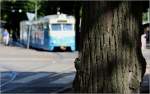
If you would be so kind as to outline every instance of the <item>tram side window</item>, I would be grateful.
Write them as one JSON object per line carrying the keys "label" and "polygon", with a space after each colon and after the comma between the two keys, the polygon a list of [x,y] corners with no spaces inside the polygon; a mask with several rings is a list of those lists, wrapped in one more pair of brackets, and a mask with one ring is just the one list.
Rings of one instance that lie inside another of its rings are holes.
{"label": "tram side window", "polygon": [[42,32],[44,31],[43,28],[42,22],[41,24],[38,24],[38,30]]}
{"label": "tram side window", "polygon": [[63,30],[65,31],[69,31],[73,30],[73,28],[72,24],[63,24]]}
{"label": "tram side window", "polygon": [[61,31],[61,24],[51,24],[51,27],[52,31]]}

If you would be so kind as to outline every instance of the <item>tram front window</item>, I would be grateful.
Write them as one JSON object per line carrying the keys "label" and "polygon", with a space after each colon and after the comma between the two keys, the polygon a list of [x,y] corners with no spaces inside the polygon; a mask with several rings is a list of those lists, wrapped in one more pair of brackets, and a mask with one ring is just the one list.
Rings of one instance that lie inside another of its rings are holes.
{"label": "tram front window", "polygon": [[51,24],[52,31],[61,31],[61,24]]}
{"label": "tram front window", "polygon": [[69,31],[73,30],[73,25],[71,24],[63,24],[63,30],[65,31]]}

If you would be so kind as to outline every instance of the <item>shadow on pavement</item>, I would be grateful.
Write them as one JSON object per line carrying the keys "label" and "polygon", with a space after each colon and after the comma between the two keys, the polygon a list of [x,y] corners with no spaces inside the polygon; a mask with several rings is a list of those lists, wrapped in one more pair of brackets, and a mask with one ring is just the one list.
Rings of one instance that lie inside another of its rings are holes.
{"label": "shadow on pavement", "polygon": [[[7,46],[10,46],[15,47],[13,46],[18,47],[27,48],[26,45],[21,44],[20,42],[14,41],[10,41],[9,45]],[[55,47],[53,51],[49,51],[52,52],[72,52],[70,48],[71,47],[66,47],[66,49],[64,50],[60,49],[60,47]],[[46,50],[38,48],[30,47],[30,49],[33,49],[39,51],[43,51],[41,52],[45,51],[43,52],[48,52],[48,50]]]}
{"label": "shadow on pavement", "polygon": [[143,81],[141,85],[141,91],[140,89],[141,93],[149,93],[150,91],[150,74],[146,74],[143,79]]}
{"label": "shadow on pavement", "polygon": [[[9,82],[1,87],[1,92],[4,93],[54,93],[63,92],[67,92],[66,90],[70,89],[72,87],[72,83],[74,79],[75,75],[75,72],[64,73],[48,72],[16,72],[16,74],[15,78],[12,79],[10,77],[8,80],[8,75],[13,77],[13,75],[9,73],[13,73],[8,71],[9,72],[1,72],[1,85],[7,82]],[[11,81],[9,80],[11,79]]]}
{"label": "shadow on pavement", "polygon": [[[4,84],[1,88],[1,92],[4,93],[69,93],[67,92],[71,93],[72,89],[72,83],[74,79],[75,76],[75,72],[64,73],[48,72],[12,72],[9,71],[5,72],[1,72],[1,85]],[[150,82],[150,74],[146,74],[143,79],[143,83],[142,81],[140,92],[143,93],[149,93],[150,86],[149,88]],[[15,74],[15,79],[14,77]],[[7,84],[5,84],[6,82]]]}

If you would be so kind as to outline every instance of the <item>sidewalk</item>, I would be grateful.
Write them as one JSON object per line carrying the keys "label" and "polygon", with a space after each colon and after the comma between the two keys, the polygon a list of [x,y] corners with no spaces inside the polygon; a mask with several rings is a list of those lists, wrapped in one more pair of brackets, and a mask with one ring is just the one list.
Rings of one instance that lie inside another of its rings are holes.
{"label": "sidewalk", "polygon": [[73,79],[75,74],[75,70],[73,60],[77,57],[78,53],[79,52],[53,52],[43,51],[39,51],[32,49],[26,49],[15,45],[5,46],[2,43],[0,46],[1,53],[0,51],[0,74],[1,78],[0,85],[0,92],[3,93],[29,93],[27,94],[34,93],[41,93],[41,94],[45,93],[56,92],[60,92],[66,90],[66,89],[71,87]]}
{"label": "sidewalk", "polygon": [[23,47],[24,49],[25,46],[20,43],[21,42],[10,40],[9,45],[12,46]]}

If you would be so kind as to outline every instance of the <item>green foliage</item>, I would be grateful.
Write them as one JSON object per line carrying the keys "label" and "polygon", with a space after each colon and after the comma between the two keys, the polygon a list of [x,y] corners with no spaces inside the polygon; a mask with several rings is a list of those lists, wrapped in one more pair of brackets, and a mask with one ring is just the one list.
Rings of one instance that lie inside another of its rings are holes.
{"label": "green foliage", "polygon": [[148,20],[148,16],[147,13],[143,13],[143,21],[147,21]]}
{"label": "green foliage", "polygon": [[24,7],[25,10],[29,12],[35,12],[35,8],[37,8],[38,11],[41,7],[42,1],[43,0],[28,0],[24,3],[26,3]]}
{"label": "green foliage", "polygon": [[[144,13],[143,14],[143,18],[142,16],[143,21],[147,21],[150,20],[150,9],[148,9],[148,11]],[[148,18],[148,16],[149,16],[149,17]]]}
{"label": "green foliage", "polygon": [[[42,5],[44,1],[40,0],[27,0],[23,1],[15,0],[0,0],[1,10],[1,19],[4,20],[11,20],[12,16],[11,18],[11,15],[16,14],[18,14],[20,9],[21,11],[22,9],[22,13],[19,14],[20,17],[19,18],[21,17],[22,19],[26,19],[26,12],[30,12],[35,13],[35,12],[37,9],[37,14],[44,15],[43,11],[38,11],[40,10]],[[14,11],[14,12],[11,11],[15,10]],[[35,9],[36,7],[36,10]]]}

